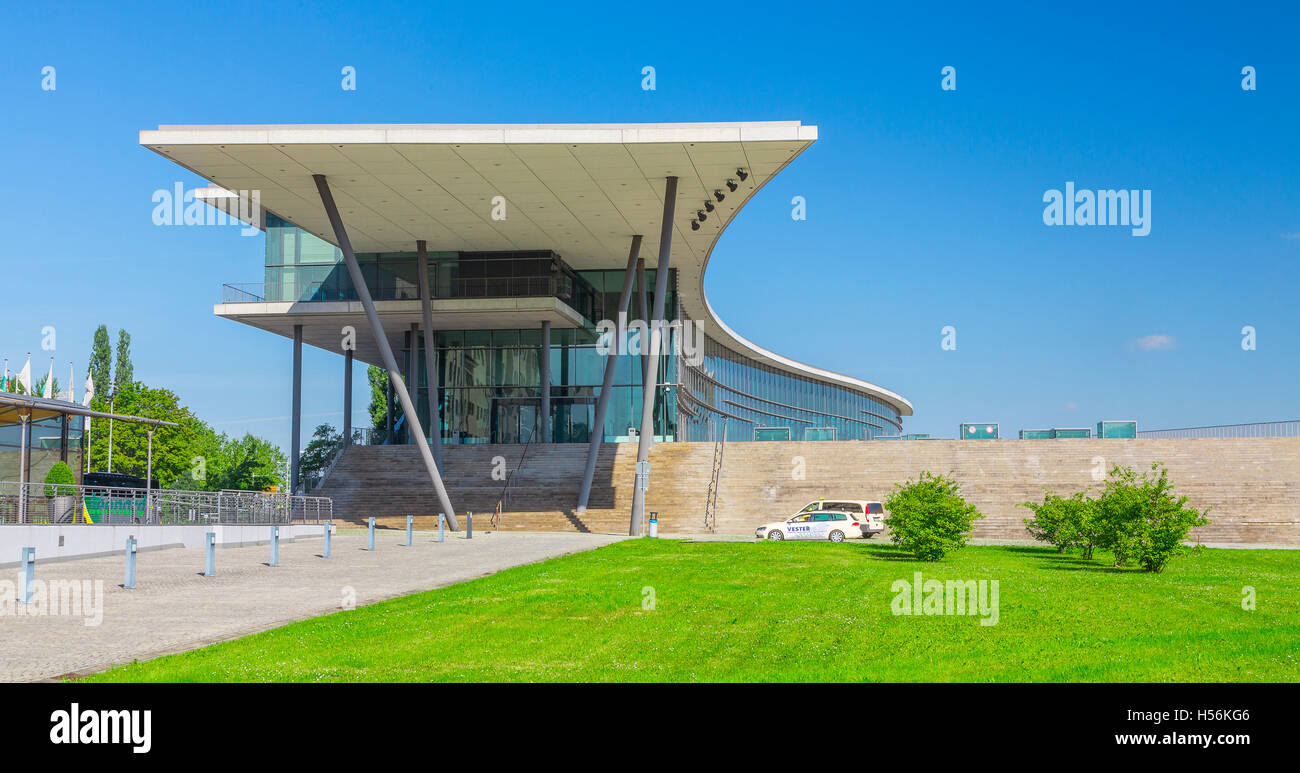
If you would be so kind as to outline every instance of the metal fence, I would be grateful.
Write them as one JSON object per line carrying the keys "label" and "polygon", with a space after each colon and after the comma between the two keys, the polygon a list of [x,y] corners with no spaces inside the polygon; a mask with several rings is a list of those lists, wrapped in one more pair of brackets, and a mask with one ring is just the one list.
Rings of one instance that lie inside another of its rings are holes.
{"label": "metal fence", "polygon": [[1300,437],[1300,420],[1283,421],[1246,424],[1224,425],[1171,429],[1138,431],[1137,436],[1141,438],[1259,438],[1282,437]]}
{"label": "metal fence", "polygon": [[36,483],[0,482],[0,524],[130,525],[287,524],[332,521],[332,500],[327,497],[293,496],[286,493],[243,491],[221,491],[217,492],[46,484]]}

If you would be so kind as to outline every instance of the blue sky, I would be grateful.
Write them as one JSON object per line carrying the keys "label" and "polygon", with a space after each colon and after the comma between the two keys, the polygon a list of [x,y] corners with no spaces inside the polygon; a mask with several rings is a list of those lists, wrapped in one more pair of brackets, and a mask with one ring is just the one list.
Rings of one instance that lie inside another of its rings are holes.
{"label": "blue sky", "polygon": [[[1300,58],[1295,54],[1296,4],[1154,6],[1023,4],[994,13],[942,7],[872,9],[792,4],[731,6],[490,4],[446,10],[423,3],[230,3],[217,10],[83,5],[10,16],[0,34],[0,206],[7,226],[0,299],[0,354],[13,364],[31,350],[35,371],[45,372],[41,327],[57,327],[56,371],[63,380],[71,360],[81,387],[92,329],[100,323],[132,333],[137,378],[172,388],[219,431],[258,433],[288,447],[289,342],[211,315],[223,282],[261,282],[263,240],[226,228],[161,228],[151,224],[153,190],[199,181],[138,145],[138,131],[163,123],[624,122],[799,120],[820,127],[820,140],[751,202],[716,246],[705,289],[727,324],[758,344],[811,364],[873,381],[908,397],[917,407],[905,430],[952,437],[962,420],[999,421],[1006,437],[1023,427],[1090,426],[1101,418],[1136,418],[1145,429],[1295,418],[1300,372],[1300,189]],[[1085,189],[1151,189],[1151,235],[1134,238],[1127,228],[1045,226],[1042,196],[1070,181]],[[306,350],[303,429],[341,418],[341,368],[337,355]],[[344,65],[357,67],[357,91],[339,88]],[[793,196],[807,199],[807,221],[790,219]],[[957,91],[939,88],[944,66],[956,67]],[[655,92],[639,88],[646,64],[658,71]],[[41,90],[41,69],[56,67],[57,90]],[[957,349],[941,350],[941,328],[956,327]],[[1240,347],[1245,324],[1257,328],[1257,350]],[[1257,90],[1241,89],[1243,66],[1256,67]],[[1135,342],[1153,335],[1170,341],[1150,350]],[[357,418],[363,422],[365,390],[357,390]]]}

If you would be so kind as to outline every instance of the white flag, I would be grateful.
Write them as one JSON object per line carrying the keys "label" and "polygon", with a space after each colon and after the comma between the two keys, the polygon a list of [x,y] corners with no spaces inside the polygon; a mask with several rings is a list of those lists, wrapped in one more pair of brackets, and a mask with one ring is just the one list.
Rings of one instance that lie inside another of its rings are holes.
{"label": "white flag", "polygon": [[75,403],[74,378],[73,365],[69,362],[69,377],[66,390],[59,398]]}
{"label": "white flag", "polygon": [[51,357],[49,371],[42,390],[42,397],[46,399],[51,399],[53,395],[54,365],[54,357]]}
{"label": "white flag", "polygon": [[84,388],[83,399],[81,405],[88,407],[94,394],[94,387],[93,380],[90,374],[88,373]]}
{"label": "white flag", "polygon": [[3,376],[0,380],[0,392],[8,392],[8,382],[9,378],[8,361],[5,357],[3,372]]}
{"label": "white flag", "polygon": [[30,352],[27,357],[27,361],[23,368],[17,375],[17,383],[20,393],[29,394],[31,389],[30,382]]}

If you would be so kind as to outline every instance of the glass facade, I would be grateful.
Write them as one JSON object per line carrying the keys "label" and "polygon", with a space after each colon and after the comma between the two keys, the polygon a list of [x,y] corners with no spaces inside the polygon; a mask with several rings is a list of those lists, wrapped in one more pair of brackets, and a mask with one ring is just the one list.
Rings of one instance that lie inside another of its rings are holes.
{"label": "glass facade", "polygon": [[791,440],[862,440],[901,433],[901,418],[898,410],[882,400],[809,378],[804,378],[751,359],[730,350],[706,335],[703,360],[699,366],[692,366],[684,360],[680,361],[682,418],[680,433],[685,440],[719,440],[725,423],[727,440],[783,439],[769,429],[779,427],[789,428]]}
{"label": "glass facade", "polygon": [[[29,425],[29,467],[27,481],[41,482],[54,464],[62,459],[79,475],[82,464],[82,419],[78,417],[63,418],[57,416],[34,420]],[[20,423],[0,424],[0,481],[19,481],[22,437]]]}
{"label": "glass facade", "polygon": [[[596,322],[616,319],[623,270],[573,270],[553,251],[486,252],[429,252],[429,280],[434,298],[559,297],[588,321],[582,329],[552,329],[550,362],[552,442],[586,442],[598,430],[607,443],[633,440],[640,423],[643,363],[641,355],[617,355],[613,392],[603,428],[592,427],[606,356],[597,350]],[[846,388],[789,373],[743,356],[704,335],[702,359],[662,353],[655,404],[655,433],[658,438],[704,441],[720,438],[724,425],[727,439],[851,440],[901,434],[899,411],[883,401]],[[419,385],[417,398],[422,427],[445,443],[526,443],[540,425],[541,330],[536,329],[438,330],[437,341],[441,427],[435,432],[429,421],[422,336],[416,335],[416,369],[407,379]],[[268,213],[264,285],[256,291],[239,291],[250,300],[312,301],[353,300],[356,294],[338,248]],[[415,252],[357,254],[368,287],[375,300],[419,300]],[[670,273],[665,309],[678,309],[675,270]],[[643,318],[638,289],[633,293],[628,319]],[[646,269],[649,304],[652,309],[656,270]],[[410,362],[411,333],[406,332],[404,350],[398,353],[404,366]],[[680,331],[671,331],[664,350],[672,353]],[[395,432],[394,442],[406,441],[404,426]]]}

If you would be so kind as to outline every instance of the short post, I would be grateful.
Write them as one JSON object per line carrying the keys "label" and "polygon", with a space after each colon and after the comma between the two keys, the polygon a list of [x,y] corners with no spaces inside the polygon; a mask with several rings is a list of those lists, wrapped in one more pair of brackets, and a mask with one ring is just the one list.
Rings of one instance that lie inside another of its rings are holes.
{"label": "short post", "polygon": [[375,551],[375,516],[368,517],[368,551]]}
{"label": "short post", "polygon": [[438,513],[438,542],[441,543],[445,540],[445,517],[443,513]]}
{"label": "short post", "polygon": [[32,604],[34,581],[35,547],[23,547],[21,551],[21,563],[19,597],[19,602],[25,604]]}
{"label": "short post", "polygon": [[270,537],[271,553],[269,566],[275,567],[278,566],[279,542],[279,529],[278,525],[272,525]]}
{"label": "short post", "polygon": [[136,577],[137,545],[137,540],[132,536],[127,538],[125,549],[125,567],[123,589],[134,589]]}
{"label": "short post", "polygon": [[205,550],[206,555],[204,577],[215,577],[215,550],[216,536],[215,532],[207,532]]}
{"label": "short post", "polygon": [[323,530],[323,557],[327,559],[331,557],[331,543],[332,521],[326,521]]}
{"label": "short post", "polygon": [[408,515],[406,523],[406,535],[405,546],[409,547],[412,546],[413,530],[413,515]]}
{"label": "short post", "polygon": [[467,534],[466,539],[472,539],[472,512],[467,512]]}
{"label": "short post", "polygon": [[650,514],[648,527],[649,531],[648,536],[651,538],[657,538],[658,534],[658,527],[657,512],[652,511]]}

